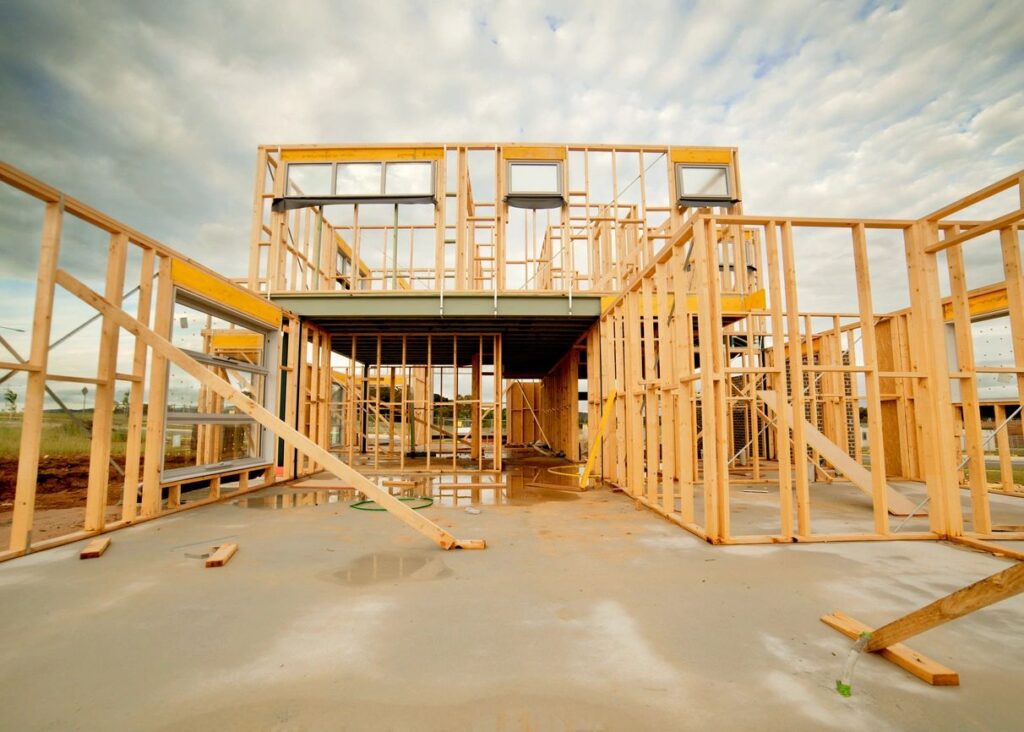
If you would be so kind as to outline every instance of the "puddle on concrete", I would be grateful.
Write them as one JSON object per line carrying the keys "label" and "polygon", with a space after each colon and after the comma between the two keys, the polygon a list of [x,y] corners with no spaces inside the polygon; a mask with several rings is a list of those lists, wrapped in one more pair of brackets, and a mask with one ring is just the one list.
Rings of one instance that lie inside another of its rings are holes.
{"label": "puddle on concrete", "polygon": [[525,476],[507,473],[503,485],[488,486],[484,484],[473,484],[468,481],[435,483],[428,488],[437,505],[443,507],[496,506],[506,505],[513,506],[524,506],[553,501],[559,502],[576,500],[580,493],[569,486],[563,487],[555,484],[531,485],[534,481],[531,473]]}
{"label": "puddle on concrete", "polygon": [[276,510],[296,508],[329,504],[340,504],[349,502],[355,498],[354,490],[316,490],[302,491],[296,490],[265,496],[259,496],[242,498],[234,502],[236,506],[253,509]]}
{"label": "puddle on concrete", "polygon": [[[413,498],[428,497],[433,499],[435,507],[462,508],[473,506],[525,506],[548,502],[575,501],[580,495],[576,478],[570,475],[554,473],[541,466],[524,465],[511,467],[502,473],[467,471],[453,475],[422,472],[384,473],[368,476],[375,483],[396,497]],[[242,497],[233,503],[239,507],[267,510],[291,509],[328,504],[346,504],[361,499],[362,495],[350,488],[303,487],[301,483],[291,488],[280,489],[271,494]],[[311,484],[330,484],[330,480],[310,479]],[[572,470],[572,466],[561,465],[559,470]]]}
{"label": "puddle on concrete", "polygon": [[452,571],[437,555],[406,552],[376,552],[363,555],[355,559],[345,568],[331,575],[331,579],[345,585],[362,586],[379,583],[392,582],[417,582],[441,579],[453,575]]}

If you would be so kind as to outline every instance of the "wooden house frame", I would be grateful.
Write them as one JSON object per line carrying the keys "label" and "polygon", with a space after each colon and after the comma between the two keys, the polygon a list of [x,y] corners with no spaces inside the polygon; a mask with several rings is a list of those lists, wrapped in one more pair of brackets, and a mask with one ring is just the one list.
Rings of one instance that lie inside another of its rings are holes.
{"label": "wooden house frame", "polygon": [[[236,282],[8,165],[0,167],[1,183],[41,203],[43,217],[30,353],[0,363],[2,370],[27,375],[16,494],[7,559],[328,469],[384,504],[404,521],[445,547],[473,546],[417,519],[366,477],[384,470],[501,475],[504,447],[541,444],[589,468],[587,477],[619,487],[633,499],[713,544],[949,539],[1014,557],[1020,553],[992,541],[1024,538],[993,521],[990,490],[1016,496],[1004,429],[995,432],[1001,474],[995,486],[987,478],[980,410],[993,408],[998,423],[1018,418],[1024,386],[1024,293],[1020,245],[1024,173],[1016,173],[919,219],[814,218],[748,215],[743,210],[738,151],[732,148],[568,144],[432,143],[412,145],[269,145],[258,148],[248,277]],[[87,503],[80,531],[40,542],[31,539],[46,385],[70,379],[96,387]],[[225,445],[217,421],[257,425],[263,447],[254,463],[167,480],[160,458],[166,438],[168,371],[174,367],[197,378],[202,414],[211,415],[197,432],[200,465],[209,467]],[[846,312],[801,311],[796,261],[804,242],[822,230],[843,236],[852,256],[855,300]],[[60,285],[103,316],[95,377],[60,375],[48,367],[54,292]],[[59,266],[62,223],[68,215],[109,235],[102,294]],[[876,309],[869,248],[882,235],[901,238],[910,306],[890,313]],[[332,190],[302,191],[288,181],[289,165],[329,165],[333,187],[343,165],[380,165],[380,191],[339,198]],[[841,533],[817,528],[816,498],[829,483],[850,483],[868,496],[864,530]],[[199,361],[174,344],[175,292],[211,304]],[[109,501],[111,406],[118,382],[129,385],[128,438],[119,498]],[[978,364],[972,348],[971,319],[1005,311],[1010,333],[1006,363]],[[778,518],[773,530],[744,531],[733,509],[739,490],[764,485]],[[432,196],[386,196],[387,165],[429,163]],[[559,178],[542,203],[509,186],[515,164],[553,165]],[[267,399],[254,401],[224,379],[256,353],[266,359]],[[710,200],[680,188],[679,165],[720,170],[725,183]],[[989,247],[1001,264],[1002,279],[970,287],[966,248]],[[978,378],[995,373],[1016,381],[1016,396],[987,406],[978,394]],[[130,372],[117,372],[121,330],[133,334]],[[139,296],[131,312],[121,306],[126,284],[137,284]],[[190,479],[205,483],[203,498],[182,501]],[[923,498],[905,496],[898,481],[921,482]],[[124,281],[129,254],[138,260],[138,283]],[[212,326],[226,312],[242,326]],[[987,206],[1004,206],[993,215],[971,216]],[[419,452],[427,464],[406,464]]]}

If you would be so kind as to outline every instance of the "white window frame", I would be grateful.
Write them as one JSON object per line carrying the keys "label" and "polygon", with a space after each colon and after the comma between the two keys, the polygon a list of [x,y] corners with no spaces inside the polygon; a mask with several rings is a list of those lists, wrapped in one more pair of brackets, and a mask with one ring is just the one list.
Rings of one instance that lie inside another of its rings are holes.
{"label": "white window frame", "polygon": [[[286,175],[290,175],[291,165],[331,165],[330,194],[307,194],[311,198],[379,198],[385,201],[406,198],[436,197],[437,177],[436,160],[396,160],[392,161],[372,160],[344,160],[329,162],[301,162],[289,163]],[[353,193],[337,193],[337,186],[338,166],[349,164],[371,164],[380,166],[380,184],[377,192]],[[429,190],[415,193],[393,194],[386,193],[388,168],[393,165],[406,165],[409,164],[429,165],[430,173],[429,182]],[[289,184],[286,178],[286,192]]]}
{"label": "white window frame", "polygon": [[[260,365],[185,350],[193,359],[208,365],[229,365],[238,370],[263,376],[263,388],[257,402],[272,413],[277,411],[278,370],[269,366],[279,362],[280,332],[238,312],[185,289],[174,287],[172,302],[197,310],[263,335],[263,351]],[[259,452],[256,456],[167,470],[164,466],[165,434],[161,440],[160,463],[161,483],[192,480],[238,468],[250,467],[255,468],[275,464],[276,437],[271,431],[259,424]],[[187,424],[258,424],[256,420],[244,414],[204,414],[171,412],[169,400],[164,406],[164,424],[172,423]],[[168,368],[167,381],[169,385],[170,372]]]}
{"label": "white window frame", "polygon": [[[733,202],[731,167],[728,163],[694,163],[680,162],[675,164],[677,199],[698,199],[728,202]],[[707,169],[720,170],[725,173],[726,191],[725,195],[714,194],[691,193],[684,190],[683,172],[687,169]]]}
{"label": "white window frame", "polygon": [[[506,196],[537,196],[564,197],[563,176],[563,160],[517,160],[511,159],[506,161]],[[555,167],[557,174],[556,179],[558,188],[554,191],[535,191],[513,190],[511,186],[513,166],[538,166]]]}

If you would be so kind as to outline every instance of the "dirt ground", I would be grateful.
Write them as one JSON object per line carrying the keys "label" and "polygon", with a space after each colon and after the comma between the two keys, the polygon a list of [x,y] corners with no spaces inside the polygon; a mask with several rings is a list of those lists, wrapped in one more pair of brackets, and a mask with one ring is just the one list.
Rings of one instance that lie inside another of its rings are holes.
{"label": "dirt ground", "polygon": [[[36,491],[37,495],[36,510],[71,508],[84,505],[88,480],[89,454],[75,455],[45,456],[40,457]],[[13,457],[0,457],[0,512],[10,509],[14,501],[19,458]],[[109,483],[108,502],[120,500],[123,484],[123,476],[111,466],[108,470]],[[191,464],[191,460],[167,461],[167,468],[183,467],[187,464]],[[123,456],[118,456],[114,459],[123,465]],[[144,466],[140,464],[140,475]]]}
{"label": "dirt ground", "polygon": [[[34,542],[79,531],[83,525],[88,479],[89,455],[44,456],[40,458],[32,536]],[[16,486],[18,459],[14,457],[0,457],[0,546],[6,547],[9,537]],[[119,518],[123,487],[123,477],[111,466],[108,471],[107,514],[109,520]]]}
{"label": "dirt ground", "polygon": [[[37,510],[44,509],[72,508],[81,505],[84,501],[88,478],[89,455],[73,455],[71,456],[45,456],[40,458],[37,482]],[[9,509],[14,502],[18,462],[17,458],[5,457],[0,459],[0,510]],[[109,471],[111,490],[121,494],[120,475],[111,467]]]}

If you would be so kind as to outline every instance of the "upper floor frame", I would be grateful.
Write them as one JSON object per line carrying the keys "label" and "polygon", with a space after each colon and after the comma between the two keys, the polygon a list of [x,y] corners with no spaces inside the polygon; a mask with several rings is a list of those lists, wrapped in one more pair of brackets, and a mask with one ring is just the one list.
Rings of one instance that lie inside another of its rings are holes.
{"label": "upper floor frame", "polygon": [[738,151],[734,148],[639,145],[540,144],[474,142],[391,145],[265,145],[258,148],[248,282],[250,288],[267,294],[311,291],[356,293],[396,291],[494,293],[552,292],[610,294],[619,292],[696,210],[732,215],[743,213]]}

